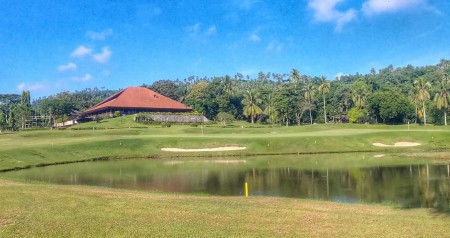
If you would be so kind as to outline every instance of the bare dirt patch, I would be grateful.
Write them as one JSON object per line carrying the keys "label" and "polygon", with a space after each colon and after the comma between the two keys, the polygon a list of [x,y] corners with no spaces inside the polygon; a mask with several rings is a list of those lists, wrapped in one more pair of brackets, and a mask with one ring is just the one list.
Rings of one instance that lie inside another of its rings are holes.
{"label": "bare dirt patch", "polygon": [[212,152],[225,151],[229,151],[244,150],[247,148],[245,147],[229,146],[231,147],[224,147],[206,148],[191,149],[173,148],[161,148],[162,151],[177,152]]}
{"label": "bare dirt patch", "polygon": [[374,146],[383,147],[412,147],[421,145],[420,143],[412,142],[397,142],[393,145],[389,145],[381,143],[373,143]]}

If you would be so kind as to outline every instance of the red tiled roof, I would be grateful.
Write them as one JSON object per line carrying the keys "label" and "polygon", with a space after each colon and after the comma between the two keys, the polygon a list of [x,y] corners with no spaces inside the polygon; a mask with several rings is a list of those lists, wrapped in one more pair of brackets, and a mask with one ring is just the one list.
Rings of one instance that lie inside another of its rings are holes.
{"label": "red tiled roof", "polygon": [[114,108],[154,109],[175,110],[189,111],[191,108],[177,101],[171,99],[146,88],[142,87],[129,87],[118,92],[94,106],[84,112],[84,114],[93,112],[105,109]]}

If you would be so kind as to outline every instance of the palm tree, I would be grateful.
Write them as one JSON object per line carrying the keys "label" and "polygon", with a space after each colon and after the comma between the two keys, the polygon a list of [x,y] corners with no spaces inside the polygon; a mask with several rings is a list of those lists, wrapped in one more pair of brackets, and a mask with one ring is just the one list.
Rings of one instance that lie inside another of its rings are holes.
{"label": "palm tree", "polygon": [[312,108],[312,101],[314,97],[315,92],[314,85],[310,83],[307,83],[303,89],[305,101],[306,100],[311,106],[309,109],[310,115],[310,121],[311,125],[313,123],[312,118],[311,108]]}
{"label": "palm tree", "polygon": [[418,114],[418,108],[420,104],[419,96],[417,88],[413,88],[409,93],[410,94],[410,98],[412,102],[415,106],[415,120],[417,124]]}
{"label": "palm tree", "polygon": [[227,75],[223,78],[222,82],[224,90],[224,91],[230,95],[233,95],[232,82],[231,78]]}
{"label": "palm tree", "polygon": [[430,95],[428,91],[431,87],[431,84],[423,77],[418,77],[420,78],[413,83],[418,91],[418,95],[420,102],[422,102],[423,115],[424,119],[424,125],[426,125],[426,111],[425,102],[430,99]]}
{"label": "palm tree", "polygon": [[301,79],[300,72],[296,69],[292,69],[292,71],[291,71],[289,76],[291,80],[292,84],[294,84],[294,88],[296,88],[298,84],[299,84]]}
{"label": "palm tree", "polygon": [[450,105],[450,94],[449,90],[450,86],[450,83],[444,78],[441,82],[439,86],[439,89],[435,96],[435,100],[437,104],[436,104],[438,109],[443,109],[444,113],[444,122],[446,127],[447,125],[447,116],[446,112]]}
{"label": "palm tree", "polygon": [[258,114],[262,114],[262,109],[257,105],[260,104],[261,100],[258,96],[260,96],[255,92],[248,91],[246,92],[248,93],[244,94],[244,98],[242,102],[244,106],[243,112],[244,116],[250,117],[251,118],[251,122],[253,125],[255,119]]}
{"label": "palm tree", "polygon": [[367,89],[364,87],[360,87],[362,88],[358,88],[355,90],[353,90],[352,95],[352,99],[355,105],[360,109],[362,109],[365,105],[365,104],[367,97]]}
{"label": "palm tree", "polygon": [[276,113],[275,109],[273,105],[273,96],[272,94],[268,94],[267,99],[267,103],[266,108],[265,108],[263,113],[267,115],[268,115],[269,119],[272,124],[275,122],[276,118]]}
{"label": "palm tree", "polygon": [[330,83],[326,81],[326,79],[323,75],[321,78],[321,82],[319,88],[319,93],[323,95],[323,99],[324,113],[324,120],[325,124],[327,123],[326,110],[326,93],[327,95],[330,91]]}

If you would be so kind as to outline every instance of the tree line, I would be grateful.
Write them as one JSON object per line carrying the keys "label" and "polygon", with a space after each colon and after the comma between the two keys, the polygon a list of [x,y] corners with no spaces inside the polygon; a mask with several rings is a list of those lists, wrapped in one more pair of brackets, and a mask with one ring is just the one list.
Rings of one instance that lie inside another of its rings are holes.
{"label": "tree line", "polygon": [[[300,70],[294,69],[285,74],[259,72],[256,77],[246,76],[239,73],[217,77],[204,77],[192,76],[182,80],[159,80],[152,83],[141,85],[190,106],[196,111],[213,120],[246,120],[252,123],[266,123],[282,125],[324,123],[373,123],[396,124],[409,123],[436,124],[447,124],[447,115],[450,103],[450,61],[443,59],[436,65],[417,67],[411,65],[395,68],[391,65],[377,71],[372,68],[368,74],[343,75],[331,80],[323,76],[319,77],[301,74]],[[45,115],[64,122],[73,111],[84,111],[117,91],[95,88],[72,92],[63,92],[29,102],[29,92],[24,91],[22,95],[8,94],[0,94],[0,129],[13,129],[23,128],[25,117],[32,115]]]}
{"label": "tree line", "polygon": [[72,92],[65,91],[46,97],[36,99],[31,104],[30,99],[30,91],[23,91],[22,95],[14,94],[0,94],[0,130],[13,130],[24,129],[27,125],[27,120],[29,123],[31,117],[41,116],[45,116],[46,119],[38,121],[41,123],[36,126],[46,127],[50,127],[56,122],[61,122],[69,120],[71,114],[85,110],[98,103],[105,98],[113,94],[116,90],[97,89],[99,88],[89,89]]}
{"label": "tree line", "polygon": [[301,74],[298,69],[293,69],[287,74],[266,73],[260,72],[255,79],[238,73],[233,76],[229,76],[206,78],[192,77],[182,80],[160,80],[143,86],[193,107],[197,111],[202,113],[210,119],[216,119],[219,114],[222,118],[225,112],[227,116],[240,120],[247,120],[251,122],[291,125],[291,124],[334,123],[348,122],[355,123],[382,123],[386,124],[419,123],[447,124],[447,115],[450,99],[449,89],[450,61],[442,59],[438,65],[419,67],[408,66],[395,68],[391,65],[378,71],[371,69],[369,73],[364,75],[357,73],[353,75],[345,75],[329,81],[325,76],[316,77]]}

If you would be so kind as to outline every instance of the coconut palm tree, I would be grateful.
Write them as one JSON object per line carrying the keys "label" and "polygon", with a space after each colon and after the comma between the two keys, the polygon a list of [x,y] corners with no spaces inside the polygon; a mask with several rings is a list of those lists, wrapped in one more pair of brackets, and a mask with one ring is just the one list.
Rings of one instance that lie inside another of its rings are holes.
{"label": "coconut palm tree", "polygon": [[233,82],[231,78],[229,77],[231,76],[226,75],[222,80],[223,87],[225,92],[229,94],[229,95],[233,95],[233,91],[232,84]]}
{"label": "coconut palm tree", "polygon": [[449,90],[450,86],[450,82],[449,82],[444,78],[440,83],[438,91],[435,96],[436,105],[438,109],[443,109],[444,113],[444,121],[446,127],[447,125],[447,109],[449,108],[450,104],[450,94]]}
{"label": "coconut palm tree", "polygon": [[267,103],[266,108],[265,108],[263,113],[267,115],[268,115],[269,119],[271,123],[274,123],[276,119],[276,113],[275,109],[273,105],[273,94],[268,94],[267,99]]}
{"label": "coconut palm tree", "polygon": [[244,106],[243,111],[244,116],[250,117],[251,119],[251,123],[253,124],[255,119],[258,114],[262,114],[262,109],[257,105],[261,103],[261,99],[259,98],[259,94],[256,92],[247,91],[242,102]]}
{"label": "coconut palm tree", "polygon": [[309,83],[308,84],[307,83],[303,89],[305,101],[306,100],[311,106],[309,109],[310,115],[310,121],[311,125],[313,123],[312,118],[311,108],[312,108],[312,101],[314,98],[315,91],[314,86],[313,84]]}
{"label": "coconut palm tree", "polygon": [[319,88],[319,93],[323,95],[324,119],[325,124],[327,123],[326,110],[326,93],[327,95],[330,91],[330,84],[323,75],[321,78],[321,82]]}
{"label": "coconut palm tree", "polygon": [[426,111],[425,102],[430,99],[430,95],[428,91],[431,87],[431,84],[423,77],[419,77],[414,83],[415,86],[418,91],[418,95],[420,102],[422,102],[423,115],[424,119],[424,125],[426,125]]}
{"label": "coconut palm tree", "polygon": [[297,85],[300,83],[301,79],[300,72],[296,69],[292,69],[292,71],[291,71],[289,76],[291,80],[291,83],[294,84],[294,88],[297,88]]}
{"label": "coconut palm tree", "polygon": [[352,99],[355,105],[360,109],[362,109],[365,105],[365,104],[367,97],[367,89],[364,87],[360,87],[362,88],[357,88],[357,89],[352,91]]}
{"label": "coconut palm tree", "polygon": [[420,102],[417,88],[414,88],[409,92],[410,98],[412,102],[415,106],[415,121],[417,124],[418,114],[418,109],[420,105]]}

